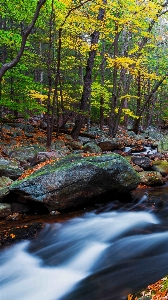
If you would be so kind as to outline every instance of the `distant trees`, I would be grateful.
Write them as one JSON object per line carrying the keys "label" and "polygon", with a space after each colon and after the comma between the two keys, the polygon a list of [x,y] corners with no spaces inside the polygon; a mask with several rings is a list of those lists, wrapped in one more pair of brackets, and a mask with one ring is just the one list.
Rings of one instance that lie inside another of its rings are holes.
{"label": "distant trees", "polygon": [[168,3],[158,0],[154,2],[150,0],[144,2],[140,0],[119,1],[115,0],[106,3],[106,0],[98,1],[88,0],[84,1],[68,0],[42,0],[35,2],[2,0],[3,4],[0,13],[0,30],[1,34],[0,45],[1,57],[0,72],[0,98],[1,112],[9,110],[15,115],[22,113],[26,118],[32,114],[42,114],[47,122],[47,145],[51,146],[53,129],[59,134],[60,127],[64,125],[68,119],[68,115],[73,114],[75,123],[72,133],[73,138],[77,138],[83,125],[88,121],[97,122],[102,129],[104,120],[109,126],[109,132],[111,136],[115,136],[120,124],[127,125],[132,123],[133,129],[137,134],[140,124],[147,127],[161,118],[164,122],[168,116],[167,108],[168,100],[167,84],[168,54],[167,35],[168,19],[166,14]]}

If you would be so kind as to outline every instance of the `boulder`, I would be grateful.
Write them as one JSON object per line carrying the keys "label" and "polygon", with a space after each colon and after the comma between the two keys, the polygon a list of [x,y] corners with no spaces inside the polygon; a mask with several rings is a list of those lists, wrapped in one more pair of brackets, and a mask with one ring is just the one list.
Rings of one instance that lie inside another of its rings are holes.
{"label": "boulder", "polygon": [[68,146],[73,150],[81,150],[83,146],[83,143],[79,141],[71,140],[73,141],[69,140],[71,141],[66,142],[66,146]]}
{"label": "boulder", "polygon": [[101,153],[101,149],[96,143],[92,142],[90,142],[86,143],[83,147],[83,151],[85,152],[96,153]]}
{"label": "boulder", "polygon": [[140,179],[142,184],[144,184],[148,186],[158,185],[162,185],[164,182],[164,181],[160,173],[158,172],[152,171],[148,172],[150,171],[144,171],[139,173],[140,175]]}
{"label": "boulder", "polygon": [[9,188],[10,184],[14,181],[12,180],[11,179],[7,177],[1,176],[0,179],[0,201],[6,196],[7,196],[9,192]]}
{"label": "boulder", "polygon": [[152,161],[147,157],[143,156],[133,156],[131,159],[133,163],[137,165],[145,170],[146,170],[150,169],[152,165]]}
{"label": "boulder", "polygon": [[115,141],[111,140],[104,140],[106,141],[102,141],[98,143],[98,145],[101,149],[103,151],[111,151],[115,150],[120,149],[120,146],[118,142],[114,140]]}
{"label": "boulder", "polygon": [[22,163],[22,164],[27,162],[33,158],[39,152],[46,151],[46,148],[40,145],[34,145],[32,146],[27,146],[9,147],[5,147],[7,148],[3,150],[3,153],[7,155],[8,157],[13,158],[17,160]]}
{"label": "boulder", "polygon": [[24,170],[19,166],[17,162],[4,159],[5,158],[0,158],[0,176],[3,176],[8,177],[14,180],[20,177]]}
{"label": "boulder", "polygon": [[[42,162],[44,162],[48,160],[54,159],[62,157],[62,152],[60,151],[49,151],[51,152],[47,151],[49,152],[39,152],[35,155],[33,159],[29,159],[30,165],[32,167]],[[64,155],[64,152],[63,153]]]}
{"label": "boulder", "polygon": [[122,193],[135,189],[140,181],[139,176],[128,162],[121,156],[117,154],[106,154],[99,156],[94,156],[84,157],[81,155],[69,155],[57,161],[47,165],[36,171],[25,179],[16,181],[11,185],[10,190],[15,193],[19,194],[23,198],[34,201],[43,203],[50,211],[64,209],[72,207],[77,207],[88,202],[91,202],[90,198],[112,190]]}
{"label": "boulder", "polygon": [[160,152],[164,151],[168,151],[168,137],[166,136],[164,137],[163,138],[159,140],[158,147],[158,151]]}

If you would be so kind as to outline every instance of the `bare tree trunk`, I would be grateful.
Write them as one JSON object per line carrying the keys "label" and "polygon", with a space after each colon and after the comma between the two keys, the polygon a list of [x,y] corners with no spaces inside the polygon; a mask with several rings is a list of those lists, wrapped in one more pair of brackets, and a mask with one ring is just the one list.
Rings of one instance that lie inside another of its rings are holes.
{"label": "bare tree trunk", "polygon": [[[58,101],[58,88],[61,81],[60,77],[61,59],[62,38],[62,33],[63,27],[66,22],[67,19],[73,11],[79,8],[85,4],[86,3],[90,1],[91,0],[86,0],[85,2],[81,3],[75,7],[71,8],[68,12],[64,19],[64,20],[61,25],[58,32],[58,44],[57,59],[57,63],[55,79],[54,88],[54,93],[53,98],[51,118],[50,129],[50,138],[48,146],[50,146],[52,141],[52,136],[54,127],[54,123],[55,115],[57,116],[57,137],[59,133],[59,119],[60,109],[60,105]],[[54,8],[54,4],[53,0],[52,1],[52,9],[54,21],[55,21]],[[62,94],[62,84],[60,88]],[[62,99],[63,101],[63,96]]]}
{"label": "bare tree trunk", "polygon": [[52,7],[50,19],[49,26],[49,42],[48,59],[48,64],[47,62],[48,68],[47,72],[48,74],[48,91],[47,108],[47,142],[46,146],[49,147],[51,146],[51,135],[52,137],[51,130],[51,102],[52,84],[52,73],[51,69],[52,61],[52,47],[53,43],[52,38],[53,40],[52,36],[53,18],[53,0],[52,2]]}
{"label": "bare tree trunk", "polygon": [[[112,94],[110,106],[111,104],[111,106],[109,118],[109,132],[110,136],[114,136],[115,121],[116,115],[115,110],[117,106],[117,67],[118,66],[114,65],[113,72],[113,89]],[[119,37],[118,26],[116,23],[115,28],[115,33],[116,31],[114,42],[114,55],[113,53],[114,60],[118,54],[118,39]]]}
{"label": "bare tree trunk", "polygon": [[[80,113],[79,113],[75,123],[75,125],[73,129],[71,134],[74,139],[77,139],[80,133],[80,131],[83,125],[87,112],[88,101],[90,97],[91,93],[92,73],[93,68],[94,64],[94,60],[96,55],[96,50],[95,48],[98,43],[99,39],[100,32],[98,31],[94,31],[91,36],[91,46],[88,59],[87,61],[86,72],[84,78],[84,82],[83,91],[81,99],[80,108]],[[99,10],[98,18],[96,18],[100,21],[103,21],[105,14],[105,9],[101,8]],[[103,3],[106,4],[106,0],[103,0]]]}
{"label": "bare tree trunk", "polygon": [[[167,73],[160,81],[158,81],[151,91],[146,98],[141,108],[140,109],[140,104],[139,107],[138,116],[142,116],[142,115],[144,112],[148,103],[150,103],[151,100],[153,96],[156,92],[162,83],[166,78],[168,75]],[[140,122],[140,117],[139,119],[135,119],[134,122],[133,127],[133,131],[137,134],[139,130]]]}
{"label": "bare tree trunk", "polygon": [[[59,129],[59,117],[60,109],[58,99],[58,88],[60,80],[60,72],[61,58],[61,54],[62,36],[62,28],[59,28],[58,35],[59,33],[58,40],[58,44],[57,61],[56,75],[55,80],[54,92],[52,108],[51,125],[51,140],[52,138],[52,134],[54,126],[55,113],[56,113],[57,121],[57,132]],[[57,134],[58,136],[58,131]]]}
{"label": "bare tree trunk", "polygon": [[138,71],[137,86],[138,87],[137,90],[137,99],[136,112],[136,116],[140,117],[137,120],[136,118],[133,124],[133,131],[136,133],[134,134],[138,134],[139,130],[140,123],[141,117],[140,119],[141,115],[141,111],[140,113],[141,105],[141,76],[140,71]]}
{"label": "bare tree trunk", "polygon": [[[101,85],[104,86],[105,76],[105,60],[104,56],[105,52],[105,42],[106,41],[102,40],[102,50],[101,54],[102,58],[101,69]],[[104,96],[101,96],[100,99],[100,127],[101,131],[103,129],[104,121]]]}

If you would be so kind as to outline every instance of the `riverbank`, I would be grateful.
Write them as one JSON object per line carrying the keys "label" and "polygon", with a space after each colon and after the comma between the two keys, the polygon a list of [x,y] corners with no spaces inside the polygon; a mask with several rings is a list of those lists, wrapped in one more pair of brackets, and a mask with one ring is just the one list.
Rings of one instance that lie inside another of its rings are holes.
{"label": "riverbank", "polygon": [[[92,127],[90,133],[83,131],[77,141],[73,140],[67,132],[62,134],[58,137],[54,137],[51,149],[45,148],[46,136],[46,131],[32,124],[28,124],[29,134],[19,127],[19,123],[8,126],[4,130],[4,139],[1,144],[0,171],[1,178],[0,187],[0,201],[3,205],[0,217],[15,219],[20,219],[31,212],[36,213],[45,211],[46,207],[36,202],[33,197],[31,202],[16,196],[16,194],[11,194],[10,188],[15,180],[29,178],[31,174],[36,174],[41,169],[45,170],[47,166],[56,162],[69,155],[73,155],[74,158],[80,155],[86,158],[90,157],[113,154],[118,154],[126,159],[140,177],[140,183],[146,186],[163,185],[168,179],[168,152],[164,151],[158,152],[157,148],[160,144],[159,137],[164,140],[165,134],[152,131],[146,131],[137,136],[131,131],[127,131],[120,127],[118,132],[115,138],[109,137],[107,128],[100,130],[96,127]],[[163,148],[167,146],[164,143]]]}

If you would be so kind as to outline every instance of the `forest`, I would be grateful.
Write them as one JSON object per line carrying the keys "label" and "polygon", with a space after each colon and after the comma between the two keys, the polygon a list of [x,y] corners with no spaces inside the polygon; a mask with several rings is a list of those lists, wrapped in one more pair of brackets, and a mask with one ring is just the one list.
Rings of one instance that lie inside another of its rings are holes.
{"label": "forest", "polygon": [[4,247],[0,264],[2,268],[2,279],[0,283],[2,298],[8,300],[30,300],[77,299],[118,300],[122,299],[135,300],[149,299],[153,300],[168,299],[168,198],[168,4],[168,0],[1,0],[0,11],[0,180],[0,246]]}
{"label": "forest", "polygon": [[89,128],[94,122],[102,129],[104,125],[108,125],[110,136],[115,137],[119,124],[127,128],[130,124],[135,133],[139,132],[140,127],[145,128],[151,125],[162,127],[168,126],[168,91],[167,87],[168,81],[167,73],[168,67],[168,2],[164,0],[116,0],[112,1],[102,0],[41,0],[37,1],[15,0],[1,0],[0,17],[0,102],[1,110],[0,114],[1,124],[6,120],[22,117],[26,123],[30,117],[37,115],[47,123],[47,146],[51,145],[53,131],[56,130],[57,134],[64,128],[67,122],[72,122],[73,126],[71,134],[74,139],[78,138],[80,131],[85,123]]}

